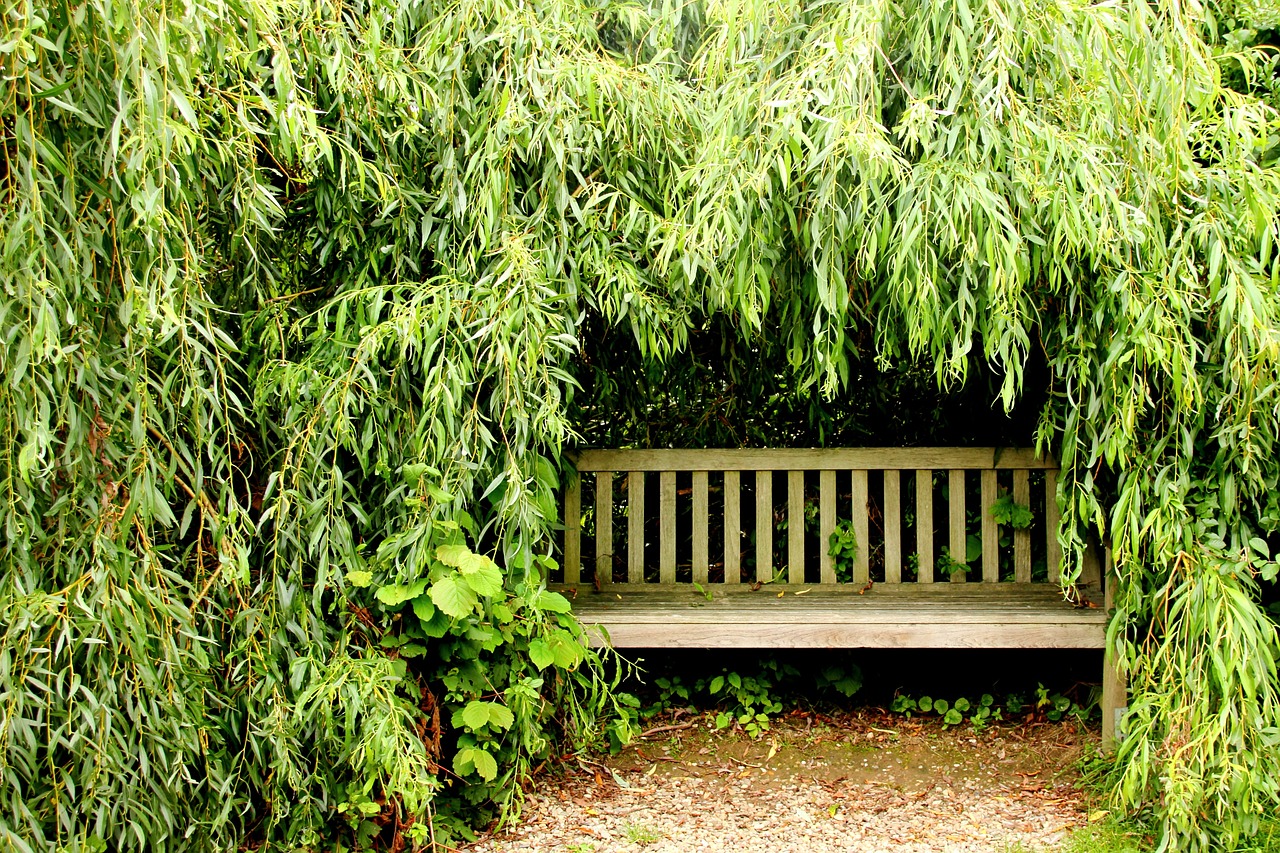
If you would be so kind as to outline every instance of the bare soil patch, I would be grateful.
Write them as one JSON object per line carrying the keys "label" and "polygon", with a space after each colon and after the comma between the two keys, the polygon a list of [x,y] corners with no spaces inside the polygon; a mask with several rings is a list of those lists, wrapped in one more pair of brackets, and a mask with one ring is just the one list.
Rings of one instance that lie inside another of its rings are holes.
{"label": "bare soil patch", "polygon": [[470,847],[478,853],[648,851],[890,851],[894,853],[1035,850],[1054,846],[1087,820],[1083,796],[1076,787],[1078,759],[1096,748],[1097,735],[1073,723],[1038,723],[992,727],[982,732],[863,711],[832,717],[798,712],[773,724],[773,730],[754,740],[739,732],[716,732],[706,716],[668,723],[684,727],[652,734],[616,756],[571,759],[562,769],[539,777],[517,824]]}

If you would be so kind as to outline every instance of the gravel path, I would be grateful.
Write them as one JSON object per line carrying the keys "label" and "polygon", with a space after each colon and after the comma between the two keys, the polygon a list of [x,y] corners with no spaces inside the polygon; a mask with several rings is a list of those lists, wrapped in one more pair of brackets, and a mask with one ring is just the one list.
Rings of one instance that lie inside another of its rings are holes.
{"label": "gravel path", "polygon": [[528,798],[521,820],[506,832],[471,845],[473,853],[659,851],[865,851],[974,853],[1050,849],[1087,820],[1083,797],[1072,785],[1075,759],[1096,740],[1068,724],[1027,726],[977,733],[863,714],[815,726],[813,718],[787,721],[756,742],[742,735],[710,732],[704,720],[644,742],[607,761],[580,762],[559,778],[542,778]]}

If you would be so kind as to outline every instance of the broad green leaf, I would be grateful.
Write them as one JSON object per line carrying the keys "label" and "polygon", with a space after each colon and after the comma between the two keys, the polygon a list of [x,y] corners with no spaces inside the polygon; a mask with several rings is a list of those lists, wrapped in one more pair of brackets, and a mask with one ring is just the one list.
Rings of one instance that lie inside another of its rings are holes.
{"label": "broad green leaf", "polygon": [[498,776],[498,766],[496,760],[489,752],[479,748],[472,748],[470,757],[476,772],[485,782],[491,782]]}
{"label": "broad green leaf", "polygon": [[490,711],[490,726],[504,731],[510,728],[514,722],[514,715],[512,711],[505,706],[500,704],[494,703]]}
{"label": "broad green leaf", "polygon": [[396,607],[422,594],[426,587],[426,580],[418,580],[408,584],[394,584],[382,586],[375,592],[375,596],[380,602],[389,607]]}
{"label": "broad green leaf", "polygon": [[465,777],[475,770],[474,756],[476,749],[469,747],[460,749],[455,753],[452,764],[454,772],[461,777]]}
{"label": "broad green leaf", "polygon": [[373,576],[372,572],[364,570],[351,570],[346,573],[346,580],[352,586],[358,588],[366,588],[372,584]]}
{"label": "broad green leaf", "polygon": [[461,618],[473,613],[478,603],[476,593],[457,575],[449,575],[435,582],[429,590],[430,601],[443,613],[454,618]]}
{"label": "broad green leaf", "polygon": [[551,648],[544,640],[538,639],[530,640],[528,652],[530,660],[540,671],[552,665],[555,661],[555,656]]}
{"label": "broad green leaf", "polygon": [[466,583],[479,595],[487,597],[497,595],[502,592],[502,575],[496,564],[484,557],[477,560],[464,560],[461,570],[461,574]]}
{"label": "broad green leaf", "polygon": [[451,544],[438,547],[436,551],[436,558],[441,562],[453,567],[461,567],[467,558],[473,556],[471,550],[464,544]]}
{"label": "broad green leaf", "polygon": [[436,613],[436,609],[431,600],[429,595],[419,595],[412,600],[412,608],[414,613],[422,623],[428,623],[433,619]]}
{"label": "broad green leaf", "polygon": [[553,654],[555,666],[562,669],[573,669],[581,662],[583,654],[583,648],[570,633],[562,629],[555,629],[547,635],[547,642]]}
{"label": "broad green leaf", "polygon": [[488,725],[504,730],[510,727],[514,720],[512,712],[504,706],[498,703],[477,700],[473,700],[463,707],[461,717],[463,722],[473,730],[477,730]]}
{"label": "broad green leaf", "polygon": [[534,607],[540,610],[558,613],[569,613],[571,610],[571,604],[564,596],[559,593],[547,590],[541,590],[534,600]]}

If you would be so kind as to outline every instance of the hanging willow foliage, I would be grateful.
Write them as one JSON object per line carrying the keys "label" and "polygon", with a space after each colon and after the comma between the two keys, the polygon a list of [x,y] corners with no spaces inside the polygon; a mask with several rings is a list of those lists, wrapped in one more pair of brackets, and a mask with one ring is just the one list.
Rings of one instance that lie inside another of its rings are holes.
{"label": "hanging willow foliage", "polygon": [[1022,396],[1028,353],[1042,351],[1053,377],[1037,440],[1063,460],[1061,536],[1072,565],[1091,531],[1109,543],[1121,581],[1109,642],[1122,654],[1134,692],[1114,797],[1126,810],[1155,805],[1168,844],[1208,851],[1250,832],[1280,794],[1276,628],[1258,604],[1280,520],[1280,317],[1275,140],[1274,67],[1247,30],[1280,20],[1271,6],[1057,0],[728,0],[695,4],[218,0],[203,3],[7,0],[0,32],[0,233],[4,234],[0,304],[0,514],[0,843],[15,850],[212,850],[259,842],[290,849],[425,842],[483,816],[476,804],[518,808],[518,782],[556,736],[623,739],[599,659],[583,648],[564,599],[544,591],[584,318],[631,330],[639,357],[660,362],[685,348],[691,328],[715,316],[744,336],[785,340],[795,382],[832,398],[850,394],[851,359],[931,364],[942,385],[962,385],[975,362],[995,369],[1006,408]]}

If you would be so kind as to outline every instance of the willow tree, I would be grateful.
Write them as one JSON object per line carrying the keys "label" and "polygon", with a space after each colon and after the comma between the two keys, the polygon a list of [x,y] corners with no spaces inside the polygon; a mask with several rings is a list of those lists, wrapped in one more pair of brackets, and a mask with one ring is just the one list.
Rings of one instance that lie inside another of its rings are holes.
{"label": "willow tree", "polygon": [[1042,349],[1053,373],[1037,441],[1063,461],[1059,500],[1069,581],[1090,532],[1109,543],[1121,581],[1109,641],[1124,659],[1133,694],[1114,796],[1128,810],[1155,804],[1167,842],[1206,850],[1251,831],[1280,792],[1275,628],[1259,605],[1260,584],[1276,577],[1266,539],[1279,525],[1280,329],[1273,110],[1248,91],[1269,84],[1267,58],[1224,18],[1266,25],[1267,9],[1201,9],[1184,3],[861,0],[660,5],[567,2],[70,2],[55,6],[8,0],[3,26],[3,292],[0,639],[0,840],[18,850],[226,849],[245,840],[316,849],[338,833],[360,845],[429,840],[476,802],[518,806],[516,783],[554,738],[628,737],[563,599],[545,592],[562,449],[575,438],[569,407],[585,318],[630,330],[639,358],[658,363],[682,351],[693,325],[718,317],[743,336],[785,340],[794,381],[834,399],[851,394],[850,359],[930,363],[943,386],[963,385],[975,361],[997,370],[1005,407],[1021,398],[1029,352]]}

